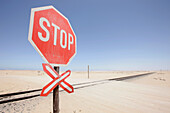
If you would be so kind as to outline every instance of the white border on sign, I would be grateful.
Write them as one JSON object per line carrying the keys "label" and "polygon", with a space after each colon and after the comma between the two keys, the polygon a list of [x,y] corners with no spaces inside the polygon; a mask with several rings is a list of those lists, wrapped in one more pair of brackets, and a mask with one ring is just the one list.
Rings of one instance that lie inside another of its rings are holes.
{"label": "white border on sign", "polygon": [[34,20],[34,15],[36,11],[39,11],[49,9],[53,9],[57,12],[67,20],[71,28],[71,29],[73,32],[75,36],[75,53],[69,60],[67,64],[54,64],[50,63],[52,66],[67,66],[71,61],[77,53],[77,38],[75,33],[74,30],[73,30],[71,25],[68,19],[56,9],[52,6],[43,6],[45,7],[32,8],[31,11],[30,21],[29,30],[28,39],[30,43],[31,43],[34,48],[40,55],[46,63],[49,63],[45,57],[43,55],[41,52],[32,40],[32,35]]}

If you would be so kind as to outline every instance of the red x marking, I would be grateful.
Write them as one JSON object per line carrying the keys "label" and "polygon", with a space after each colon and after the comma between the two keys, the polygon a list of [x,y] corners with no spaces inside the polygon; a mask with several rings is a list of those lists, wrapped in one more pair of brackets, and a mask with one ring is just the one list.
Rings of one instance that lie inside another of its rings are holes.
{"label": "red x marking", "polygon": [[43,63],[43,65],[42,63],[43,69],[53,80],[45,86],[43,88],[40,96],[47,96],[57,85],[61,85],[59,86],[61,87],[66,91],[69,93],[73,93],[74,92],[74,88],[67,82],[66,83],[65,79],[70,76],[71,72],[70,70],[69,70],[65,72],[60,75],[53,69],[51,65]]}

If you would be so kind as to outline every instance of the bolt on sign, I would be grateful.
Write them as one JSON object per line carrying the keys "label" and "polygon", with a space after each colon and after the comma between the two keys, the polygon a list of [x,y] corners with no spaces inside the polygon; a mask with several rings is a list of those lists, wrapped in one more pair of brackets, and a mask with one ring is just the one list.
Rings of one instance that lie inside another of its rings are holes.
{"label": "bolt on sign", "polygon": [[44,6],[46,7],[32,8],[31,13],[29,30],[29,34],[28,39],[33,46],[44,60],[45,62],[50,64],[54,66],[65,66],[69,64],[69,63],[76,54],[76,36],[72,28],[70,23],[67,18],[56,9],[52,6]]}

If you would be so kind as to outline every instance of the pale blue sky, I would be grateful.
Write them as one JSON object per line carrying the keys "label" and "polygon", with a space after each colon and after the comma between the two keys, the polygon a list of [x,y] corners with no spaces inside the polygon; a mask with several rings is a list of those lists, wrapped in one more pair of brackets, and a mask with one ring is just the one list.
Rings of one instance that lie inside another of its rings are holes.
{"label": "pale blue sky", "polygon": [[77,54],[70,64],[66,67],[61,67],[62,70],[70,69],[73,70],[86,70],[89,63],[91,70],[158,70],[163,69],[165,70],[170,69],[170,0],[99,0],[35,0],[0,0],[0,40],[0,69],[25,69],[27,70],[32,69],[36,70],[42,68],[41,64],[44,62],[38,53],[34,49],[28,40],[28,33],[31,8],[52,5],[68,18],[77,36]]}

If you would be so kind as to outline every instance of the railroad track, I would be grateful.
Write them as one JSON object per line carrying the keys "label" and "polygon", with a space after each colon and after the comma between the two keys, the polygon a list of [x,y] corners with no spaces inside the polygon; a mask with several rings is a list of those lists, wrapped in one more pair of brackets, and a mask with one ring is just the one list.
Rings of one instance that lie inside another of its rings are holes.
{"label": "railroad track", "polygon": [[[43,89],[36,89],[34,90],[24,91],[11,93],[5,94],[1,94],[0,97],[0,104],[3,104],[11,102],[19,101],[27,99],[29,99],[40,96],[40,91]],[[81,83],[73,84],[71,85],[73,86],[75,90],[87,87],[90,87],[95,85],[107,83],[107,82],[115,80],[116,81],[121,81],[134,78],[148,75],[155,73],[153,72],[149,72],[151,73],[140,74],[134,75],[123,77],[114,78],[110,79],[106,79],[94,81]],[[60,90],[61,93],[64,90]]]}

